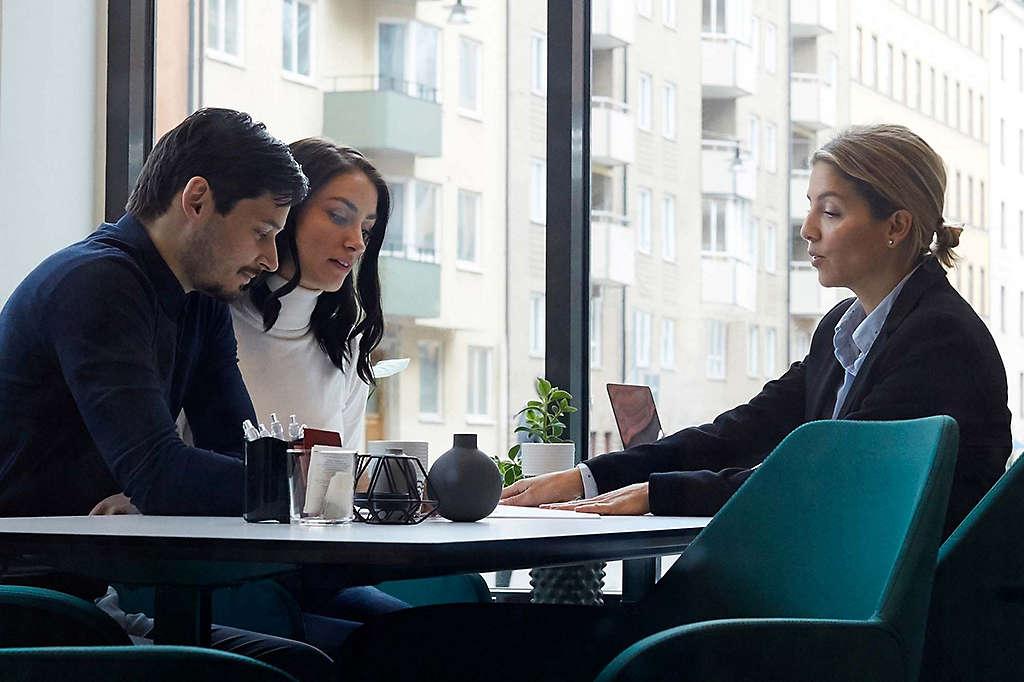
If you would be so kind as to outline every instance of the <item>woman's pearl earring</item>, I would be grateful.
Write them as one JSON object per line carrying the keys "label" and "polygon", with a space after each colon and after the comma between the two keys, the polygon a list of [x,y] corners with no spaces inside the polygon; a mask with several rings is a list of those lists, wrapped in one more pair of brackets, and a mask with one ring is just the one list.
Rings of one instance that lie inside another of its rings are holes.
{"label": "woman's pearl earring", "polygon": [[891,238],[888,242],[889,246],[893,246],[894,244],[894,240],[892,239]]}

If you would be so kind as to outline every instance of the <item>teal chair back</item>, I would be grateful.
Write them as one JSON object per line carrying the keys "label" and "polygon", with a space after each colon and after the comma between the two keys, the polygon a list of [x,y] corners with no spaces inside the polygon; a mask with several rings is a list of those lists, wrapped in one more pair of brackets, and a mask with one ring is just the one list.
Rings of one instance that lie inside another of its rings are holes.
{"label": "teal chair back", "polygon": [[390,581],[381,582],[375,586],[386,593],[415,607],[452,603],[489,603],[491,599],[490,591],[483,577],[475,574],[459,574],[430,578]]}
{"label": "teal chair back", "polygon": [[[92,603],[60,592],[36,587],[0,585],[0,647],[76,645],[119,645],[130,644],[130,640],[123,629],[111,618]],[[0,679],[6,679],[0,670]]]}
{"label": "teal chair back", "polygon": [[270,665],[239,655],[207,649],[177,646],[129,646],[100,647],[57,647],[0,649],[0,678],[8,682],[36,682],[42,680],[60,680],[64,682],[108,682],[112,680],[144,680],[148,682],[221,682],[225,680],[244,680],[248,682],[295,682],[295,678]]}
{"label": "teal chair back", "polygon": [[930,609],[921,679],[929,681],[1024,680],[1024,469],[1019,458],[976,506],[940,548]]}
{"label": "teal chair back", "polygon": [[958,427],[953,419],[941,416],[898,422],[819,421],[803,425],[786,437],[714,518],[643,601],[665,628],[680,624],[673,605],[686,612],[686,622],[720,619],[780,618],[879,621],[887,624],[903,643],[908,669],[917,674],[932,578],[958,445]]}

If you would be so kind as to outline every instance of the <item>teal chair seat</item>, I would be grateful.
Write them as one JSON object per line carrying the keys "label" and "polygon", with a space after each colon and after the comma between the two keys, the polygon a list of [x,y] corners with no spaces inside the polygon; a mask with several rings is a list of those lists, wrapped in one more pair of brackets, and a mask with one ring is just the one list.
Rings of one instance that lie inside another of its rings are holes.
{"label": "teal chair seat", "polygon": [[[802,426],[789,435],[752,475],[641,602],[621,609],[546,605],[447,605],[395,612],[362,627],[346,640],[340,664],[352,680],[472,679],[477,680],[575,680],[676,679],[915,680],[918,675],[928,600],[957,451],[958,428],[948,416],[897,422],[818,421]],[[388,655],[397,640],[404,643],[402,657]]]}
{"label": "teal chair seat", "polygon": [[65,682],[109,682],[117,680],[142,680],[146,682],[221,682],[225,681],[266,682],[295,682],[295,678],[272,666],[243,656],[209,649],[175,646],[110,646],[106,647],[53,647],[0,649],[0,678],[8,682],[36,682],[44,680],[61,680]]}
{"label": "teal chair seat", "polygon": [[[102,645],[126,645],[131,643],[126,633],[115,621],[90,602],[56,591],[35,587],[0,585],[0,647],[79,645],[83,646]],[[1,672],[0,679],[6,679]]]}
{"label": "teal chair seat", "polygon": [[965,682],[997,680],[1024,680],[1024,520],[1024,468],[1019,458],[970,513],[940,548],[929,615],[924,661],[921,678],[925,682]]}

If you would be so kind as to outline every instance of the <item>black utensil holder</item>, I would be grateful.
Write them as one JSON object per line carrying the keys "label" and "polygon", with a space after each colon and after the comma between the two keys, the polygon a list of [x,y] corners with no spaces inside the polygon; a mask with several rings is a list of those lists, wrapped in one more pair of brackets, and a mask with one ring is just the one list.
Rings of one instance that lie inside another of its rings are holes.
{"label": "black utensil holder", "polygon": [[244,506],[243,516],[247,522],[275,521],[281,523],[290,523],[290,497],[288,479],[288,471],[289,457],[287,453],[288,443],[280,439],[272,437],[263,437],[253,441],[247,441],[244,445],[245,477]]}

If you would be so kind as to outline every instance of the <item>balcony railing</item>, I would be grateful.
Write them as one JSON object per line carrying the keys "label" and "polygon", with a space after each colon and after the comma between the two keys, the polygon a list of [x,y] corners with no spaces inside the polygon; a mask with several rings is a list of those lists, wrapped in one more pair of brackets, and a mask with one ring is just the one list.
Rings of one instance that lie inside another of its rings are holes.
{"label": "balcony railing", "polygon": [[733,98],[753,94],[756,90],[756,66],[752,46],[731,35],[714,33],[701,33],[702,97],[711,99]]}
{"label": "balcony railing", "polygon": [[720,252],[702,251],[701,256],[701,279],[702,301],[706,303],[716,303],[736,306],[752,311],[756,309],[757,291],[756,267],[753,263],[728,252]]}
{"label": "balcony railing", "polygon": [[791,37],[796,38],[807,38],[835,32],[837,25],[837,0],[791,0]]}
{"label": "balcony railing", "polygon": [[842,288],[825,288],[818,282],[818,273],[809,262],[792,262],[790,268],[790,311],[792,315],[820,317],[826,313],[840,301],[852,295],[848,289]]}
{"label": "balcony railing", "polygon": [[790,219],[792,223],[798,223],[802,225],[807,214],[808,205],[808,185],[810,173],[809,169],[792,169],[790,176]]}
{"label": "balcony railing", "polygon": [[635,156],[635,128],[628,103],[608,97],[594,96],[592,102],[591,129],[592,133],[591,154],[592,161],[599,164],[612,166],[633,163]]}
{"label": "balcony railing", "polygon": [[591,44],[593,49],[598,50],[612,49],[632,44],[634,40],[636,16],[637,12],[633,0],[593,0],[591,12],[592,20],[592,31]]}
{"label": "balcony railing", "polygon": [[613,212],[601,211],[591,211],[591,280],[595,283],[618,285],[632,285],[635,281],[635,260],[636,238],[628,217]]}
{"label": "balcony railing", "polygon": [[701,170],[703,194],[725,196],[734,196],[750,200],[755,199],[757,186],[755,165],[748,152],[743,150],[738,140],[731,138],[709,137],[710,133],[705,132],[702,141],[702,165]]}
{"label": "balcony railing", "polygon": [[830,128],[836,126],[836,101],[837,95],[836,88],[829,86],[823,77],[814,73],[791,73],[791,120],[796,124],[814,131]]}
{"label": "balcony railing", "polygon": [[439,92],[437,87],[413,81],[404,80],[390,75],[372,74],[374,75],[343,75],[331,76],[326,78],[327,87],[324,89],[328,92],[354,92],[358,91],[395,92],[407,95],[411,97],[429,102],[440,103]]}
{"label": "balcony railing", "polygon": [[343,142],[371,154],[379,152],[417,157],[437,157],[441,155],[442,141],[442,114],[437,87],[383,75],[368,75],[329,77],[323,99],[323,135]]}

